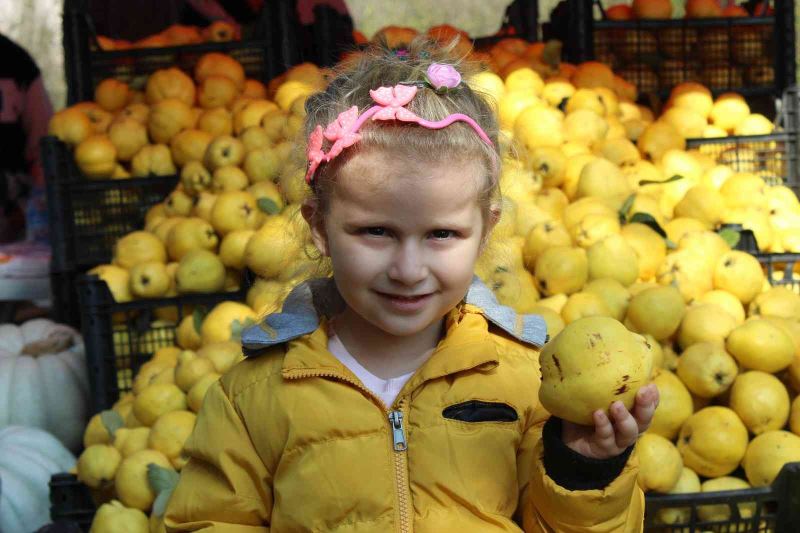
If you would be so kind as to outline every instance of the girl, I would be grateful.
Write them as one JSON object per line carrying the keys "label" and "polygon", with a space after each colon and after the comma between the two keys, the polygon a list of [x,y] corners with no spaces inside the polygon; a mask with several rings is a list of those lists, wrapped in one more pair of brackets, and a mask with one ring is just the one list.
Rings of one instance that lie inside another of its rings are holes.
{"label": "girl", "polygon": [[307,103],[308,179],[312,193],[302,209],[316,247],[331,261],[333,276],[297,286],[278,313],[244,332],[243,343],[247,357],[209,390],[187,449],[190,458],[166,513],[170,531],[266,532],[333,531],[339,532],[640,531],[644,507],[631,447],[651,421],[658,397],[654,385],[642,388],[631,413],[616,401],[609,416],[597,410],[594,427],[582,427],[550,417],[538,404],[538,350],[546,340],[544,322],[536,316],[519,316],[496,302],[488,288],[472,276],[475,264],[500,213],[498,129],[490,106],[464,82],[452,62],[430,44],[419,41],[401,52],[371,50]]}

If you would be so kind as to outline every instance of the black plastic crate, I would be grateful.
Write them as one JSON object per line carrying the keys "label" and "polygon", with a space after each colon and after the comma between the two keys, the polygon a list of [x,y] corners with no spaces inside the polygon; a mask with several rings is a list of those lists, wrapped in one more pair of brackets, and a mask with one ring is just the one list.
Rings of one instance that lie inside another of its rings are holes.
{"label": "black plastic crate", "polygon": [[45,177],[51,249],[51,288],[54,310],[59,321],[79,327],[80,319],[76,281],[79,275],[96,265],[111,262],[115,242],[125,235],[142,228],[147,210],[161,202],[175,187],[180,179],[177,175],[115,180],[88,180],[78,170],[69,147],[54,137],[48,136],[41,140],[41,151]]}
{"label": "black plastic crate", "polygon": [[68,104],[93,99],[95,85],[103,79],[112,77],[135,85],[141,77],[159,69],[177,66],[191,73],[194,65],[200,56],[208,52],[225,52],[241,62],[247,75],[266,84],[289,66],[297,63],[299,58],[290,20],[291,14],[284,1],[266,2],[258,19],[243,40],[218,43],[204,43],[180,46],[109,51],[100,49],[92,20],[88,13],[87,0],[66,0],[64,4],[63,35],[65,54],[65,71],[68,90]]}
{"label": "black plastic crate", "polygon": [[71,272],[110,261],[114,245],[119,238],[144,226],[144,217],[152,206],[161,202],[173,191],[179,180],[178,175],[110,180],[90,180],[84,177],[77,167],[70,149],[55,137],[48,136],[42,139],[41,146],[46,185],[51,242],[53,247],[51,270],[55,272]]}
{"label": "black plastic crate", "polygon": [[793,290],[796,292],[800,291],[800,280],[794,279],[794,268],[800,261],[800,253],[787,253],[767,254],[757,253],[753,254],[766,270],[767,279],[772,286],[782,286]]}
{"label": "black plastic crate", "polygon": [[733,136],[717,138],[704,138],[686,139],[687,149],[697,149],[713,158],[719,163],[728,165],[738,172],[751,172],[761,176],[769,185],[785,185],[800,194],[800,156],[798,152],[800,137],[800,101],[798,101],[798,89],[795,84],[784,91],[781,99],[777,101],[777,121],[778,127],[774,133],[766,135],[744,136]]}
{"label": "black plastic crate", "polygon": [[769,185],[785,185],[798,192],[798,157],[797,150],[798,136],[796,132],[779,132],[774,134],[755,136],[736,136],[720,138],[698,139],[687,139],[687,148],[692,149],[696,148],[713,158],[719,163],[727,165],[737,172],[748,172],[760,175]]}
{"label": "black plastic crate", "polygon": [[[800,462],[786,464],[771,486],[734,491],[664,495],[648,495],[646,501],[645,531],[669,533],[700,533],[704,531],[712,531],[720,533],[795,533],[800,531]],[[727,505],[731,515],[728,520],[708,521],[701,521],[697,513],[699,506],[718,504]],[[689,511],[688,519],[675,524],[665,525],[658,522],[657,517],[660,511],[665,509]],[[754,504],[755,508],[752,515],[748,517],[739,512],[739,504]]]}
{"label": "black plastic crate", "polygon": [[81,274],[76,271],[56,272],[51,270],[50,275],[51,297],[51,314],[56,322],[69,325],[80,330],[80,308],[78,300],[77,285],[77,277]]}
{"label": "black plastic crate", "polygon": [[69,523],[77,525],[83,533],[88,533],[96,510],[96,506],[88,487],[82,484],[74,474],[60,473],[52,476],[49,484],[50,492],[50,520],[55,523]]}
{"label": "black plastic crate", "polygon": [[242,281],[241,288],[237,291],[208,294],[189,294],[168,298],[138,300],[118,304],[111,294],[106,283],[93,275],[79,276],[77,281],[81,318],[81,326],[89,374],[91,411],[95,413],[111,407],[119,398],[122,393],[132,389],[133,380],[142,364],[148,361],[156,350],[162,347],[175,345],[176,330],[181,320],[195,309],[209,310],[218,303],[227,300],[244,301],[249,283],[246,275]]}
{"label": "black plastic crate", "polygon": [[667,95],[671,87],[684,81],[697,81],[705,84],[715,93],[733,91],[749,96],[766,95],[779,96],[782,90],[795,83],[795,47],[794,2],[787,0],[773,0],[775,15],[731,18],[612,21],[604,18],[604,11],[600,8],[603,18],[595,20],[595,5],[599,6],[598,0],[569,0],[571,17],[570,23],[571,35],[576,38],[569,46],[569,59],[574,62],[597,60],[611,65],[616,73],[637,86],[641,92]]}

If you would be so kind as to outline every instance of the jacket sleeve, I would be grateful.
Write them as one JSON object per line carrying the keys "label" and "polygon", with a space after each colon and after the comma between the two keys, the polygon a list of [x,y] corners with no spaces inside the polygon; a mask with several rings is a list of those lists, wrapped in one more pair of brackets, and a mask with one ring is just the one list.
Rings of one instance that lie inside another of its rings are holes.
{"label": "jacket sleeve", "polygon": [[224,390],[219,380],[208,391],[198,416],[195,428],[185,447],[190,460],[182,471],[180,479],[167,507],[165,523],[169,532],[201,531],[211,533],[268,533],[272,506],[272,477],[255,449],[242,419]]}
{"label": "jacket sleeve", "polygon": [[528,478],[528,484],[522,488],[520,506],[522,527],[526,533],[550,532],[571,533],[639,532],[643,530],[644,496],[637,483],[638,462],[633,452],[619,475],[602,489],[578,490],[569,490],[561,486],[546,474],[544,462],[544,442],[542,434],[546,419],[544,415],[533,413],[530,425],[523,438],[518,465],[521,479]]}

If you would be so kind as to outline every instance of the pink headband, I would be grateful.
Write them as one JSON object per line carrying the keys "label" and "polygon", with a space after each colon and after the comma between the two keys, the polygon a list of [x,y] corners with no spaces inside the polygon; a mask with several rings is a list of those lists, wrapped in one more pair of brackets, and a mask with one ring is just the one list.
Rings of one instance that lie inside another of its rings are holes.
{"label": "pink headband", "polygon": [[[417,91],[417,86],[400,84],[393,87],[381,87],[376,90],[370,90],[371,97],[377,103],[358,116],[358,107],[354,106],[338,115],[337,119],[324,129],[319,124],[309,137],[307,153],[309,165],[305,181],[310,184],[313,180],[315,171],[322,162],[329,162],[341,153],[343,149],[353,145],[362,138],[358,131],[367,120],[396,120],[418,124],[428,129],[440,129],[459,121],[464,122],[471,126],[482,140],[490,146],[494,146],[492,141],[480,126],[470,117],[461,113],[452,114],[439,121],[430,121],[423,119],[404,107],[413,99]],[[323,137],[334,144],[326,154],[322,151]]]}

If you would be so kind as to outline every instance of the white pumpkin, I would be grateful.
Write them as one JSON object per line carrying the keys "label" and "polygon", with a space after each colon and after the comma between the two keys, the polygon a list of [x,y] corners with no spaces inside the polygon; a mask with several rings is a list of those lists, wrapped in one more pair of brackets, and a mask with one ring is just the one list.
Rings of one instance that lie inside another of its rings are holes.
{"label": "white pumpkin", "polygon": [[76,459],[54,436],[40,429],[17,426],[10,426],[0,430],[0,532],[33,532],[50,522],[49,482],[52,475],[67,471],[75,465]]}
{"label": "white pumpkin", "polygon": [[19,326],[8,324],[0,325],[0,428],[11,425],[17,425],[41,428],[53,434],[68,448],[76,452],[80,448],[88,414],[89,384],[82,340],[78,332],[67,326],[58,324],[46,319],[33,319]]}

